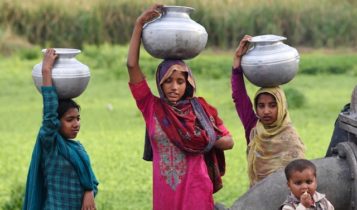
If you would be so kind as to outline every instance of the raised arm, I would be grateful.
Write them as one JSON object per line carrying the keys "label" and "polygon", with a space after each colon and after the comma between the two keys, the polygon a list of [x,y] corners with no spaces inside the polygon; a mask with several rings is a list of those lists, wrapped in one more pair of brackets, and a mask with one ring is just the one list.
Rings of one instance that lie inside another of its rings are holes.
{"label": "raised arm", "polygon": [[40,130],[40,137],[43,141],[42,142],[46,142],[51,143],[53,140],[52,136],[53,136],[55,132],[59,129],[60,123],[57,117],[58,97],[54,87],[53,88],[52,75],[52,69],[55,62],[58,56],[53,48],[48,48],[45,53],[42,64],[42,71],[43,83],[41,88],[41,92],[43,97],[43,117],[42,126]]}
{"label": "raised arm", "polygon": [[41,86],[52,86],[52,70],[54,63],[58,56],[53,48],[48,48],[50,49],[47,49],[44,55],[44,57],[42,65],[42,69],[43,85]]}
{"label": "raised arm", "polygon": [[144,79],[144,75],[142,71],[141,70],[139,63],[140,52],[141,38],[143,27],[146,23],[160,16],[162,5],[161,5],[156,4],[151,7],[143,12],[136,20],[132,35],[130,42],[129,47],[127,62],[127,66],[129,74],[130,79],[130,83],[134,84],[140,82]]}
{"label": "raised arm", "polygon": [[233,68],[231,78],[232,97],[235,105],[236,110],[244,127],[247,144],[249,143],[249,135],[252,128],[256,125],[257,119],[253,109],[253,106],[247,93],[243,76],[243,71],[241,65],[241,60],[242,56],[246,53],[249,47],[249,41],[252,37],[246,34],[241,41],[238,47],[235,52],[233,59]]}

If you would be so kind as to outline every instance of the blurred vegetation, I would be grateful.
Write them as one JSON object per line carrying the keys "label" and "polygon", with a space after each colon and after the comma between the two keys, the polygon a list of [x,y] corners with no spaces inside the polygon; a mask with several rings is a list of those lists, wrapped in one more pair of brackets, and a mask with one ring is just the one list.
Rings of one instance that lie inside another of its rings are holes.
{"label": "blurred vegetation", "polygon": [[295,109],[302,108],[305,104],[306,98],[304,94],[302,92],[295,88],[289,87],[284,90],[288,102],[288,106],[289,110],[291,109]]}
{"label": "blurred vegetation", "polygon": [[302,58],[300,64],[300,73],[305,74],[309,74],[313,75],[320,74],[347,74],[355,76],[357,72],[357,62],[355,54],[351,53],[351,54],[339,51],[334,53],[326,53],[322,54],[318,52],[312,53],[305,53]]}
{"label": "blurred vegetation", "polygon": [[29,43],[42,46],[83,48],[84,44],[92,44],[97,45],[105,43],[116,44],[127,44],[131,35],[133,25],[138,15],[150,5],[156,2],[168,5],[183,5],[192,7],[196,10],[191,14],[191,18],[204,26],[209,34],[208,47],[217,47],[228,49],[235,47],[241,37],[245,34],[257,35],[264,34],[273,34],[282,35],[288,38],[287,43],[296,46],[323,47],[333,48],[339,46],[351,47],[357,44],[357,0],[322,0],[318,1],[284,0],[272,0],[266,1],[252,0],[248,1],[230,0],[215,1],[205,0],[192,0],[188,1],[178,0],[155,1],[111,0],[102,1],[98,0],[80,0],[76,1],[64,0],[55,0],[51,1],[41,0],[34,0],[26,2],[18,0],[0,0],[0,31],[9,28],[14,35],[23,37]]}
{"label": "blurred vegetation", "polygon": [[25,184],[21,183],[22,184],[16,184],[11,190],[9,200],[8,200],[1,206],[0,206],[2,210],[21,210],[25,193],[25,189],[24,188]]}
{"label": "blurred vegetation", "polygon": [[[352,50],[348,48],[333,50],[319,49],[321,50],[312,50],[298,49],[300,56],[300,61],[298,74],[314,75],[325,74],[333,74],[331,75],[346,74],[352,76],[357,76],[357,54]],[[86,64],[93,70],[107,78],[112,77],[118,79],[127,78],[126,60],[128,47],[125,45],[112,45],[105,43],[100,45],[93,45],[85,44],[82,48],[82,53],[77,56],[78,60]],[[196,76],[212,79],[218,79],[230,77],[232,61],[233,50],[219,50],[211,48],[207,48],[203,52],[193,59],[185,61],[195,73]],[[157,67],[161,60],[155,58],[150,55],[142,48],[140,54],[140,65],[144,68],[142,69],[149,79],[153,79]],[[26,60],[31,61],[34,63],[39,62],[42,58],[41,48],[35,44],[30,47],[13,52],[13,55],[19,58],[23,61]]]}

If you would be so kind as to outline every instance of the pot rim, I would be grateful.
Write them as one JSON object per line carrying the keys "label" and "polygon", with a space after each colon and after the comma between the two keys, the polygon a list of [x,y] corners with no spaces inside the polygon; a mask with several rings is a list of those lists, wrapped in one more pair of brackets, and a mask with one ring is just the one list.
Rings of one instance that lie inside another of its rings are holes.
{"label": "pot rim", "polygon": [[166,13],[168,10],[177,11],[188,11],[186,12],[190,13],[195,10],[193,7],[184,6],[172,5],[165,5],[164,4],[163,9]]}
{"label": "pot rim", "polygon": [[[78,54],[81,53],[81,50],[72,48],[53,48],[56,52],[57,54],[62,55]],[[42,51],[41,49],[42,53],[45,53],[47,49],[42,49]]]}
{"label": "pot rim", "polygon": [[252,37],[252,39],[248,41],[252,43],[267,43],[276,42],[286,40],[288,39],[286,37],[270,34],[266,34],[264,35],[260,35]]}

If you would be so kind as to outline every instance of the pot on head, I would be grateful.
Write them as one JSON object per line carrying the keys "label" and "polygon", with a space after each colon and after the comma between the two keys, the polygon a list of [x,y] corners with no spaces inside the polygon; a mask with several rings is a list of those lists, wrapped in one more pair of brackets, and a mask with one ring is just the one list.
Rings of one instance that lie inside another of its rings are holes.
{"label": "pot on head", "polygon": [[[73,98],[77,97],[83,93],[87,86],[90,78],[90,72],[88,66],[85,65],[77,60],[75,56],[81,52],[81,51],[77,49],[65,48],[54,48],[58,57],[54,64],[52,71],[52,80],[57,92],[59,99]],[[35,85],[38,91],[41,91],[42,81],[42,62],[35,65],[32,71],[32,77]],[[42,52],[44,53],[47,49],[43,49]]]}
{"label": "pot on head", "polygon": [[241,66],[244,74],[248,80],[257,86],[262,87],[272,87],[280,85],[287,83],[293,79],[297,72],[300,58],[298,51],[296,49],[285,44],[282,41],[287,39],[285,37],[273,35],[260,35],[252,38],[250,42],[252,46],[242,58]]}
{"label": "pot on head", "polygon": [[208,35],[204,27],[191,19],[189,15],[194,9],[190,7],[178,6],[164,6],[162,15],[158,18],[151,22],[146,24],[143,29],[142,36],[143,45],[146,51],[155,58],[168,59],[190,59],[196,56],[204,49],[207,42]]}

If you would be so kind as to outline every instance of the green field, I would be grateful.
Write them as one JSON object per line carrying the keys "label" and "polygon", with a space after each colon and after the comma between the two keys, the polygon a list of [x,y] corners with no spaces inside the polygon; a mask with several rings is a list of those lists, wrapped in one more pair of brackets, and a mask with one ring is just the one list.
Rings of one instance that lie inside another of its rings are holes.
{"label": "green field", "polygon": [[[102,45],[102,47],[86,46],[78,59],[90,67],[92,75],[88,88],[77,100],[82,107],[81,118],[82,127],[78,138],[84,145],[91,158],[94,170],[100,182],[97,203],[99,209],[111,210],[124,209],[150,209],[152,196],[152,180],[151,163],[142,160],[144,132],[144,122],[130,94],[127,82],[128,78],[125,65],[127,48],[123,46]],[[33,51],[24,52],[8,57],[0,57],[0,117],[0,141],[2,148],[0,155],[0,206],[14,202],[10,192],[15,190],[15,194],[21,193],[17,186],[24,186],[31,154],[36,136],[41,122],[42,100],[31,79],[31,71],[34,65],[41,61],[40,49],[34,48]],[[352,91],[356,84],[357,62],[357,53],[312,51],[314,52],[302,52],[301,67],[297,76],[289,83],[283,86],[284,89],[293,89],[303,95],[305,99],[301,107],[295,109],[291,100],[291,117],[305,144],[307,157],[313,159],[323,157],[330,140],[335,119],[343,105],[349,102]],[[203,54],[189,62],[196,77],[198,90],[197,95],[205,97],[207,101],[217,108],[221,117],[232,134],[235,141],[234,149],[226,152],[227,172],[223,179],[225,187],[215,195],[215,201],[231,206],[235,200],[248,189],[245,152],[246,148],[243,130],[231,99],[230,78],[231,52],[217,52],[207,49]],[[151,87],[156,92],[152,73],[159,61],[143,53],[142,67],[147,73]],[[248,91],[251,96],[258,88],[248,83]],[[336,72],[330,70],[340,66],[344,69]]]}
{"label": "green field", "polygon": [[[271,0],[267,1],[255,0],[223,0],[219,1],[203,0],[108,0],[104,1],[98,0],[79,0],[75,1],[67,0],[33,0],[29,1],[15,0],[0,0],[0,49],[15,50],[18,43],[14,45],[8,40],[16,42],[16,38],[13,34],[33,44],[44,46],[81,47],[85,44],[101,44],[105,43],[120,44],[127,44],[130,38],[135,19],[140,15],[142,11],[154,3],[169,5],[179,5],[192,7],[196,10],[191,14],[192,19],[204,26],[209,35],[207,46],[218,47],[224,49],[231,49],[244,34],[260,35],[265,34],[273,34],[282,35],[288,38],[287,42],[293,46],[326,47],[332,48],[339,47],[356,47],[357,40],[357,0],[321,0],[317,1],[285,0]],[[1,34],[5,34],[3,40]]]}

